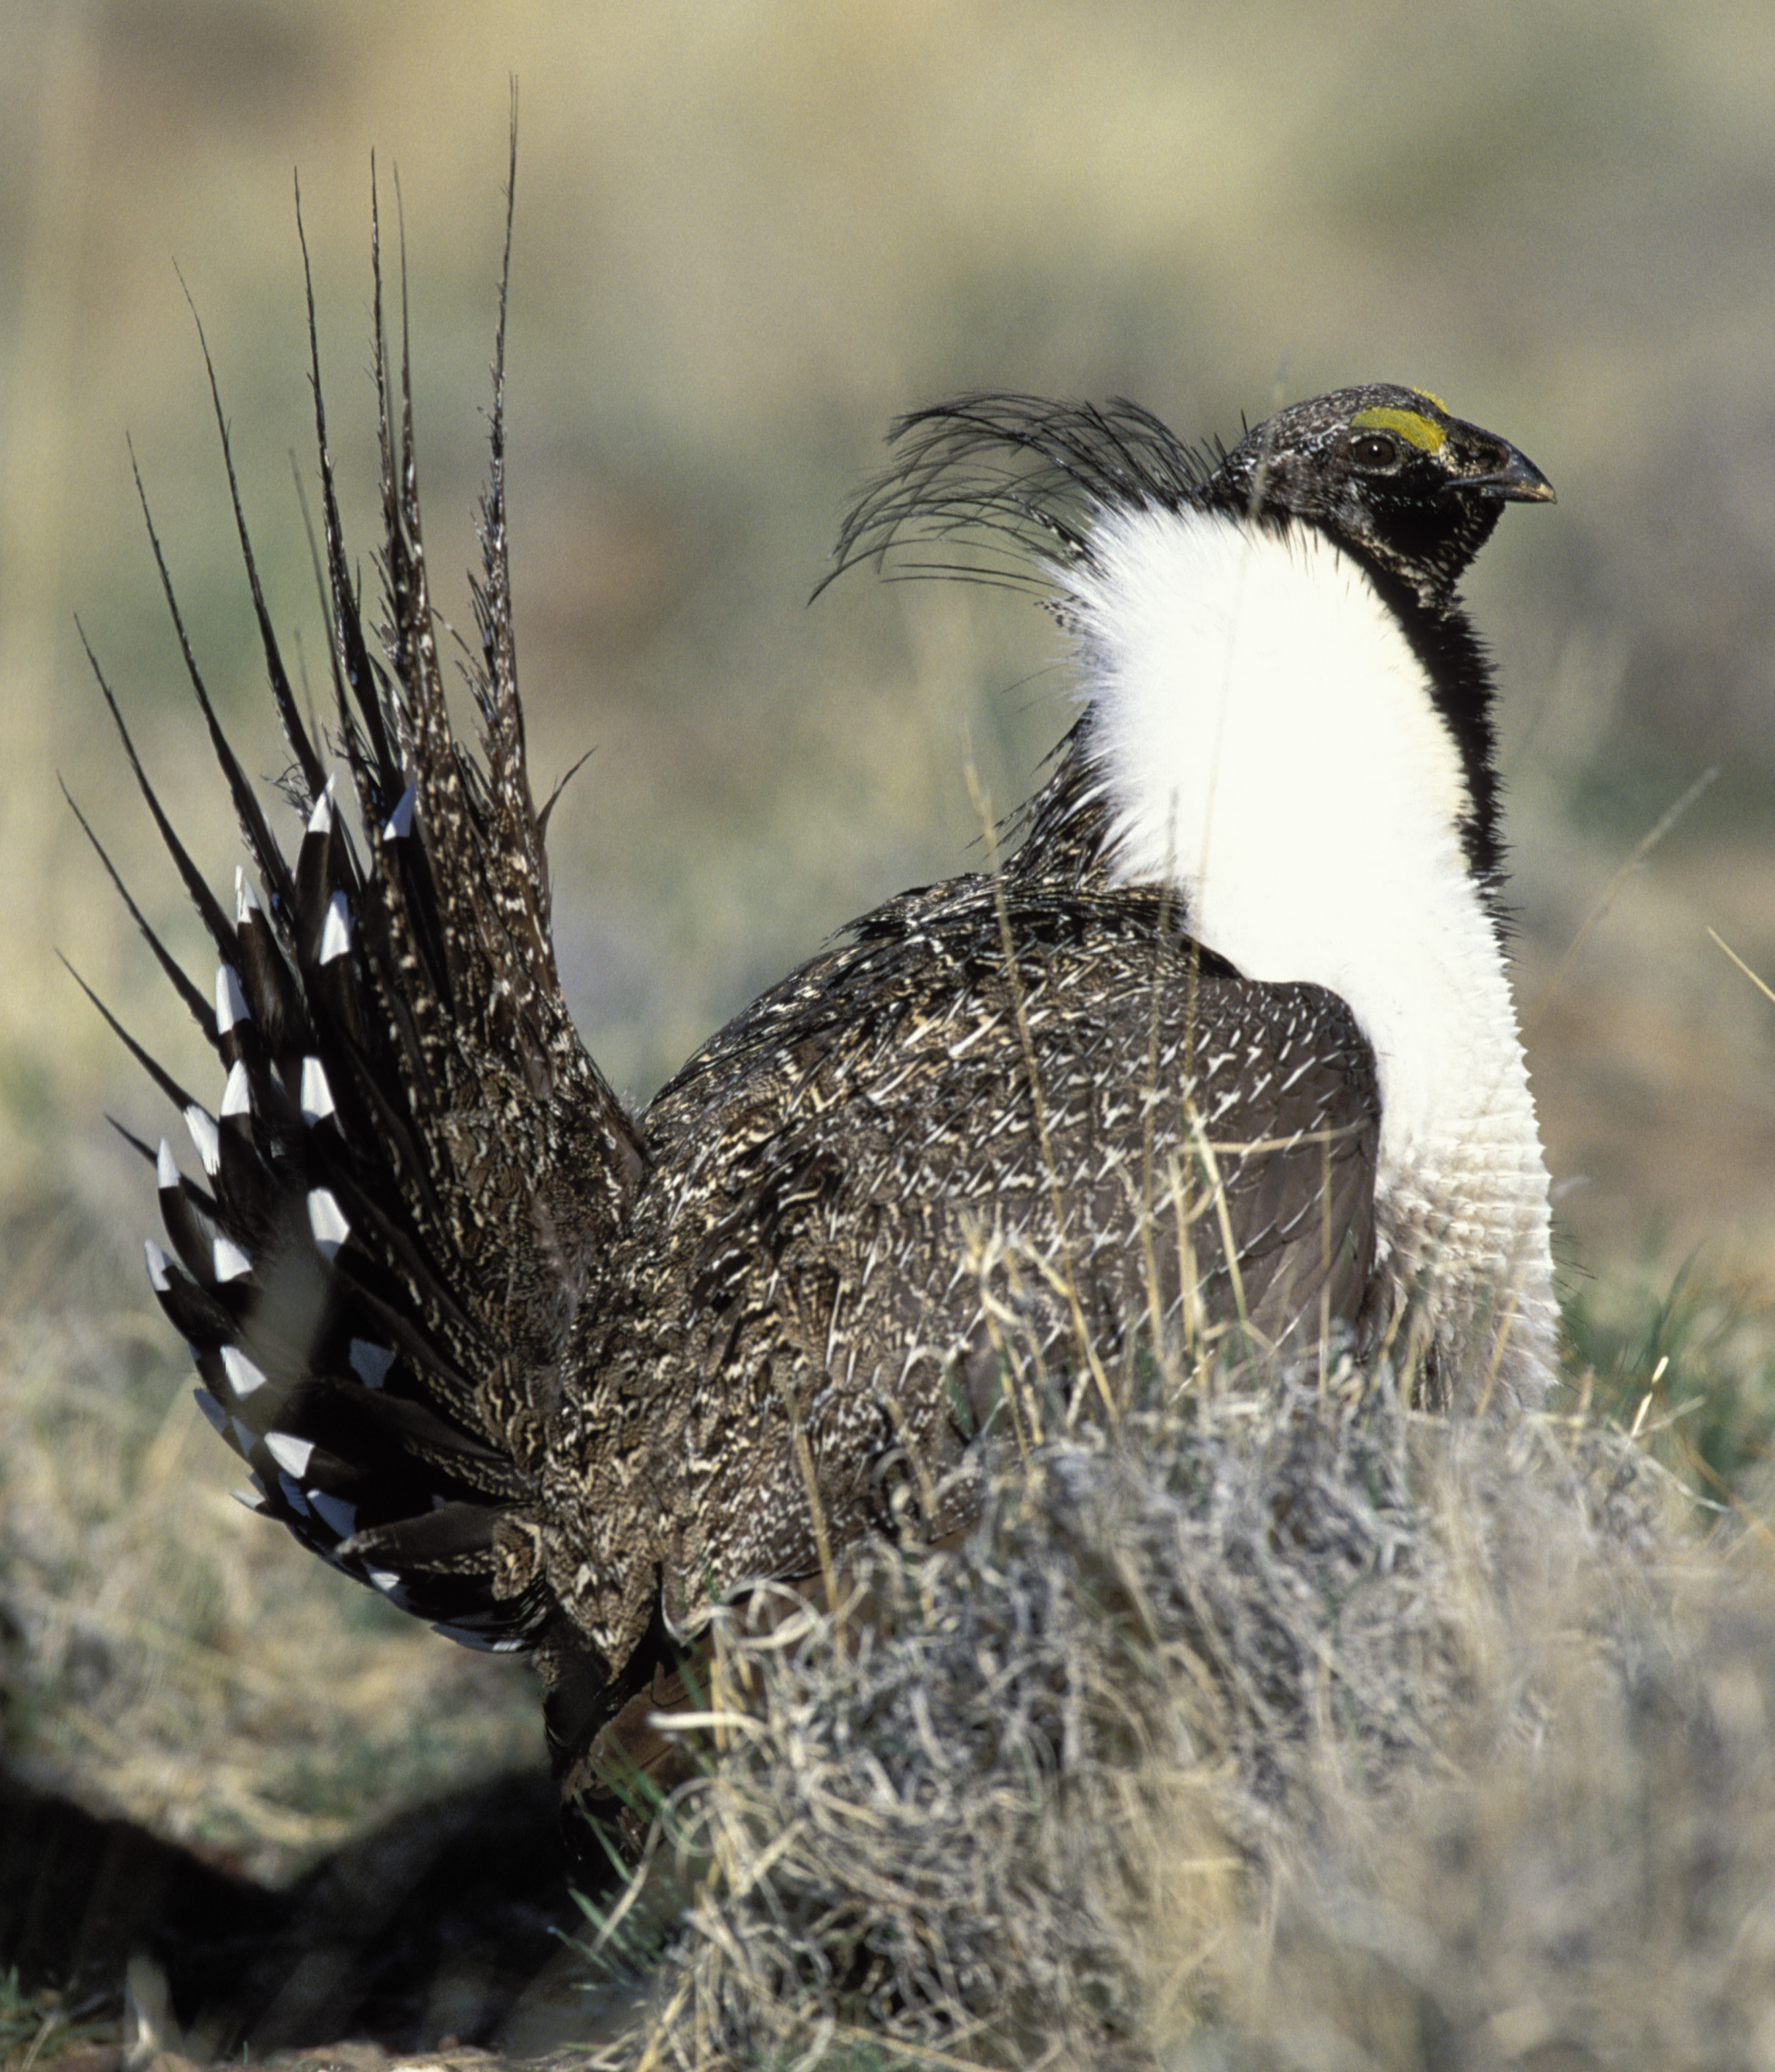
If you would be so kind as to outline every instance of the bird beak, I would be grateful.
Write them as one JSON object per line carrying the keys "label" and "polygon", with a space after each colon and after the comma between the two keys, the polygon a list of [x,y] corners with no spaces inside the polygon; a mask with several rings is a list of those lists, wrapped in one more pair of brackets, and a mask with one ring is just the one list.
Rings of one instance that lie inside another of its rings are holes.
{"label": "bird beak", "polygon": [[1484,473],[1460,475],[1448,487],[1465,492],[1474,492],[1494,500],[1551,503],[1557,501],[1552,483],[1525,455],[1512,446],[1504,446],[1505,464]]}

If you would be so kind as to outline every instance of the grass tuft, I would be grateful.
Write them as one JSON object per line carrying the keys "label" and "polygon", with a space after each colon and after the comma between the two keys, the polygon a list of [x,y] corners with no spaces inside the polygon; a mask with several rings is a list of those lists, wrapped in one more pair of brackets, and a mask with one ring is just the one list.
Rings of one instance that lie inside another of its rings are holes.
{"label": "grass tuft", "polygon": [[1697,1541],[1687,1491],[1636,1442],[1576,1415],[1481,1424],[1434,1419],[1404,1408],[1389,1379],[1342,1370],[1325,1390],[1300,1381],[1157,1404],[1000,1462],[979,1530],[955,1552],[863,1550],[832,1612],[803,1604],[725,1625],[704,1730],[720,1755],[668,1809],[667,1867],[690,1896],[645,2021],[606,2058],[626,2067],[992,2065],[1387,2066],[1748,2064],[1775,2024],[1775,1936],[1767,1927],[1767,1864],[1775,1859],[1775,1577],[1759,1540]]}

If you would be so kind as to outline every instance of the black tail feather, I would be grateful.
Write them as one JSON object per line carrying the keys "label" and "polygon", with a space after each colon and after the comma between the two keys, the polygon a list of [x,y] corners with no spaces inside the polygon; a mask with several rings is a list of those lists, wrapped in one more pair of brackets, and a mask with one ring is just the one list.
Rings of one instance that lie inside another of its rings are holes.
{"label": "black tail feather", "polygon": [[[228,742],[203,682],[177,599],[139,470],[132,450],[132,469],[146,530],[169,612],[171,616],[191,684],[209,733],[212,749],[221,767],[249,849],[262,880],[278,897],[287,896],[289,874],[255,791]],[[228,958],[232,935],[212,895],[207,901],[223,929],[216,936],[218,949]]]}
{"label": "black tail feather", "polygon": [[[298,187],[297,196],[297,227],[302,256],[318,462],[322,491],[323,536],[327,578],[329,650],[336,705],[347,754],[355,764],[364,758],[352,711],[355,705],[380,746],[379,767],[389,771],[381,713],[381,684],[362,635],[359,598],[347,566],[332,458],[327,437],[323,390],[320,372],[316,310],[310,257],[302,220]],[[392,804],[393,791],[372,804],[371,820]]]}
{"label": "black tail feather", "polygon": [[216,1018],[202,993],[168,952],[131,895],[112,860],[64,782],[60,787],[64,797],[103,865],[117,893],[166,977],[207,1038],[213,1043],[216,1038]]}
{"label": "black tail feather", "polygon": [[83,630],[77,627],[84,648],[115,726],[138,786],[163,841],[173,859],[187,894],[224,961],[232,961],[232,934],[225,915],[171,825],[145,771],[116,699]]}
{"label": "black tail feather", "polygon": [[294,853],[280,843],[209,697],[138,475],[148,535],[187,672],[248,849],[231,917],[199,871],[148,779],[109,683],[92,664],[145,803],[218,957],[212,999],[175,964],[94,837],[99,857],[224,1075],[220,1112],[213,1116],[96,1000],[101,1012],[187,1124],[203,1176],[187,1178],[169,1147],[123,1133],[155,1166],[167,1247],[147,1252],[154,1292],[195,1353],[204,1413],[252,1470],[251,1507],[278,1519],[323,1558],[476,1647],[528,1646],[555,1614],[540,1579],[499,1595],[502,1525],[524,1527],[540,1498],[528,1444],[579,1302],[647,1159],[641,1137],[571,1029],[553,952],[543,828],[529,786],[512,624],[504,480],[503,380],[510,195],[494,363],[491,477],[479,512],[482,570],[471,586],[481,652],[468,670],[481,725],[479,760],[453,731],[438,658],[421,532],[402,259],[401,362],[392,365],[384,320],[380,228],[372,198],[373,348],[383,494],[381,658],[366,640],[343,537],[323,399],[312,280],[302,238],[329,660],[338,736],[360,825],[355,834],[280,651],[247,527],[219,380],[199,327],[232,506],[272,698],[293,761],[284,788],[306,820]]}
{"label": "black tail feather", "polygon": [[253,1021],[261,1031],[267,1053],[281,1061],[306,1054],[312,1047],[312,1034],[302,993],[244,870],[236,869],[236,939],[240,960],[236,969]]}
{"label": "black tail feather", "polygon": [[64,958],[63,963],[74,980],[144,1071],[147,1073],[166,1098],[183,1112],[198,1105],[131,1034],[74,967]]}
{"label": "black tail feather", "polygon": [[227,419],[213,362],[195,302],[187,288],[186,295],[202,351],[244,566],[252,596],[268,678],[285,734],[300,769],[306,798],[310,804],[323,787],[326,777],[324,764],[302,720],[272,626],[242,506]]}

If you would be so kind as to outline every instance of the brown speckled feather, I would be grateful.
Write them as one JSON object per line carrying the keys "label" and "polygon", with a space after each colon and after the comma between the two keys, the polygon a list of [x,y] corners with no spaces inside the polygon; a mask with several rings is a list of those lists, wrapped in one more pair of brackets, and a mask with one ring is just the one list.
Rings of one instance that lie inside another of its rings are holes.
{"label": "brown speckled feather", "polygon": [[549,1442],[550,1586],[610,1661],[626,1659],[662,1591],[675,1622],[746,1577],[813,1576],[820,1556],[795,1435],[805,1434],[826,1532],[835,1544],[893,1523],[896,1491],[939,1490],[924,1531],[947,1531],[968,1503],[967,1487],[940,1488],[1003,1391],[1002,1363],[1039,1353],[1063,1371],[1120,1361],[1144,1330],[1177,1336],[1243,1322],[1255,1341],[1305,1353],[1325,1322],[1357,1326],[1370,1279],[1372,1169],[1379,1112],[1371,1054],[1340,1003],[1317,987],[1251,987],[1180,934],[1164,894],[966,878],[898,898],[856,925],[855,940],[797,972],[714,1038],[655,1100],[645,1121],[657,1174],[638,1198],[602,1298],[574,1336],[569,1386]]}

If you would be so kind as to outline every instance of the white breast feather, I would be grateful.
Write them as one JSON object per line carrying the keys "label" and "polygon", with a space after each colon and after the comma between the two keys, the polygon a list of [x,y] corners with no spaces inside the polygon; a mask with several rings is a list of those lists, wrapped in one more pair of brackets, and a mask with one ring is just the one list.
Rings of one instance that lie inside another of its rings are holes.
{"label": "white breast feather", "polygon": [[1483,1267],[1518,1305],[1518,1326],[1551,1351],[1552,1318],[1546,1175],[1505,967],[1459,838],[1470,803],[1460,754],[1406,637],[1361,567],[1322,536],[1304,527],[1286,538],[1206,514],[1150,512],[1107,518],[1091,538],[1094,566],[1053,572],[1072,610],[1112,819],[1114,870],[1120,882],[1165,880],[1181,888],[1191,931],[1252,979],[1316,981],[1346,1001],[1375,1051],[1383,1108],[1378,1190],[1399,1218],[1437,1233],[1436,1249]]}

